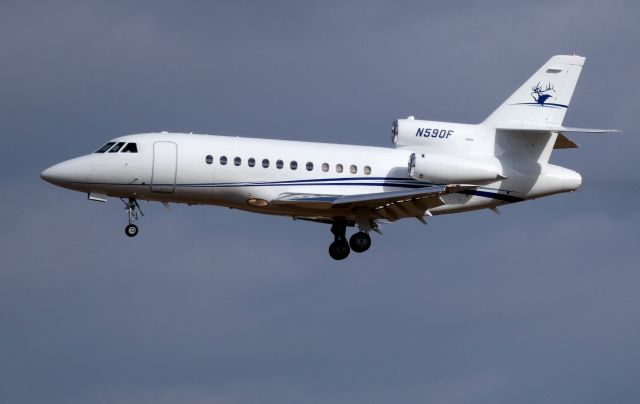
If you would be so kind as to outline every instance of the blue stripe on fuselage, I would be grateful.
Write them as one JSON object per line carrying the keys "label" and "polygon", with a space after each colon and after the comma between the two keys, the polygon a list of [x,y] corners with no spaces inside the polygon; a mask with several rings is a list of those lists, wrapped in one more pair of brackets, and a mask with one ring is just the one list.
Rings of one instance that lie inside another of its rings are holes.
{"label": "blue stripe on fuselage", "polygon": [[[277,182],[263,182],[205,183],[175,184],[175,188],[227,188],[252,187],[312,186],[364,186],[389,187],[410,189],[425,188],[430,188],[436,185],[445,185],[421,182],[416,180],[404,178],[387,178],[392,181],[384,181],[387,177],[357,177],[355,178],[344,178],[292,180]],[[499,192],[493,188],[487,188],[479,187],[476,189],[471,189],[457,192],[466,195],[477,196],[499,200],[507,202],[517,202],[524,201],[524,199],[511,195]],[[112,183],[96,183],[72,182],[76,184],[95,185],[124,186],[147,186],[151,184]],[[154,186],[174,186],[174,184],[154,184]]]}

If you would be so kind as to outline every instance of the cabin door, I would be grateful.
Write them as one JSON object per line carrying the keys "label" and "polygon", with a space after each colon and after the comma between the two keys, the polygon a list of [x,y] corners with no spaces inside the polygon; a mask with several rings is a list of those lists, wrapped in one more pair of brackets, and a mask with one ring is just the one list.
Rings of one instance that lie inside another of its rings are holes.
{"label": "cabin door", "polygon": [[158,193],[171,193],[175,192],[177,161],[177,146],[175,143],[166,141],[159,141],[154,143],[153,150],[153,160],[151,184],[151,191]]}

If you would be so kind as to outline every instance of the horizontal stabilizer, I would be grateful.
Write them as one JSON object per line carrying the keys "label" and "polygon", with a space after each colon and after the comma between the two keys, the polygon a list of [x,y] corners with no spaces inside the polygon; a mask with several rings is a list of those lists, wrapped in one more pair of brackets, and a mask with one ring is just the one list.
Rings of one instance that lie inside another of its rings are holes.
{"label": "horizontal stabilizer", "polygon": [[582,128],[565,127],[560,125],[539,125],[541,126],[533,125],[514,126],[500,127],[496,129],[506,131],[531,132],[553,132],[576,133],[618,133],[622,131],[616,129],[604,129]]}

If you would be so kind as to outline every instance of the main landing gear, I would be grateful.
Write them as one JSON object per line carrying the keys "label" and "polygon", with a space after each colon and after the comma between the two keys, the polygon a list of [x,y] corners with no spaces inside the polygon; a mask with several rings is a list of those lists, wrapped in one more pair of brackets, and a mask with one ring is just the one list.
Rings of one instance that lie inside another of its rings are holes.
{"label": "main landing gear", "polygon": [[346,223],[343,221],[335,221],[330,229],[334,236],[334,242],[331,243],[329,247],[329,253],[332,258],[336,260],[342,260],[348,257],[351,250],[357,253],[361,253],[368,250],[371,245],[371,239],[368,233],[364,231],[359,231],[351,236],[348,243],[346,237]]}
{"label": "main landing gear", "polygon": [[129,224],[125,228],[125,234],[129,237],[135,237],[139,231],[138,226],[134,224],[138,219],[138,214],[137,209],[143,217],[144,215],[140,206],[135,198],[129,198],[128,202],[121,198],[120,198],[125,205],[125,210],[127,211]]}

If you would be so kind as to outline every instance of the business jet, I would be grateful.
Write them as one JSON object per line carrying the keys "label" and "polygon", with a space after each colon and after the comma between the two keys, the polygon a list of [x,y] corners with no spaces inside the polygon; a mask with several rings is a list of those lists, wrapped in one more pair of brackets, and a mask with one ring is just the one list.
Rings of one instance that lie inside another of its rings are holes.
{"label": "business jet", "polygon": [[[394,121],[391,130],[393,148],[161,132],[129,135],[111,139],[93,153],[59,163],[44,170],[40,177],[53,184],[87,194],[89,200],[103,202],[109,197],[119,197],[124,203],[128,219],[125,234],[130,237],[138,235],[139,199],[164,203],[207,204],[328,224],[334,237],[328,252],[333,259],[343,260],[353,251],[360,254],[371,247],[371,232],[381,233],[381,224],[411,217],[425,224],[430,216],[484,209],[497,210],[498,206],[577,190],[583,180],[578,172],[548,163],[553,150],[578,147],[564,134],[572,132],[611,132],[615,130],[563,127],[562,123],[584,63],[584,57],[560,55],[551,58],[484,121],[478,125],[421,120],[410,117]],[[346,230],[355,226],[358,230],[347,239]]]}

